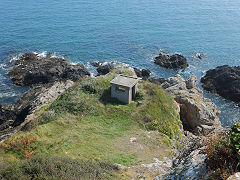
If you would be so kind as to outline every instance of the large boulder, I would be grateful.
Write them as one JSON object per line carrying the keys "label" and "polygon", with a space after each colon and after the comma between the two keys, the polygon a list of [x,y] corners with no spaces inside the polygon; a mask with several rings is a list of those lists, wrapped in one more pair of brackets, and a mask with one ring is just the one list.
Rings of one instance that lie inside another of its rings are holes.
{"label": "large boulder", "polygon": [[115,68],[114,67],[112,64],[109,63],[104,65],[99,65],[97,69],[98,74],[97,75],[97,76],[109,74],[108,73]]}
{"label": "large boulder", "polygon": [[160,66],[171,69],[180,69],[187,68],[189,66],[187,62],[187,59],[183,56],[179,54],[170,55],[170,54],[163,52],[162,52],[158,55],[160,56],[155,57],[154,63]]}
{"label": "large boulder", "polygon": [[98,61],[94,61],[89,63],[94,67],[98,67],[97,68],[103,63],[101,63]]}
{"label": "large boulder", "polygon": [[207,71],[205,76],[201,78],[202,85],[204,89],[211,92],[212,93],[216,93],[225,98],[233,101],[240,105],[240,66],[231,67],[227,65],[223,65],[225,66],[220,66],[214,69],[213,69]]}
{"label": "large boulder", "polygon": [[27,86],[41,83],[44,84],[51,83],[56,81],[65,80],[69,80],[76,81],[80,79],[82,77],[90,74],[86,68],[82,65],[73,65],[65,59],[52,56],[48,56],[44,57],[40,56],[36,53],[25,53],[16,61],[13,67],[8,74],[11,79],[13,83],[19,86]]}
{"label": "large boulder", "polygon": [[149,69],[142,69],[134,68],[135,74],[138,76],[136,77],[147,78],[150,76],[151,72]]}
{"label": "large boulder", "polygon": [[220,112],[215,104],[209,99],[203,97],[203,93],[200,89],[196,87],[196,83],[197,79],[196,76],[191,76],[186,81],[179,75],[174,76],[176,77],[171,77],[167,79],[167,81],[162,84],[162,87],[168,92],[173,95],[176,102],[180,104],[180,113],[185,129],[190,131],[196,134],[208,135],[212,132],[217,131],[221,128],[221,124],[218,116]]}

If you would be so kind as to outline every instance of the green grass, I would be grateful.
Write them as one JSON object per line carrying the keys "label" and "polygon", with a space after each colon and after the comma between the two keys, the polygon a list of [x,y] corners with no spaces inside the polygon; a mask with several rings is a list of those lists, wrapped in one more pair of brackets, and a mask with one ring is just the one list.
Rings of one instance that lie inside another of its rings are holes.
{"label": "green grass", "polygon": [[[66,157],[83,161],[106,162],[111,164],[116,163],[129,166],[152,162],[152,158],[160,158],[166,156],[170,156],[171,150],[171,140],[179,135],[179,118],[176,113],[176,109],[172,97],[166,93],[158,86],[144,81],[140,83],[139,88],[140,93],[143,104],[138,106],[136,102],[125,105],[110,97],[110,82],[115,75],[114,73],[105,76],[96,78],[88,78],[76,84],[50,105],[40,111],[38,118],[29,123],[23,128],[24,130],[0,145],[1,150],[0,154],[7,161],[16,161],[34,156],[42,155],[47,156],[57,156]],[[137,137],[137,143],[130,143],[130,137]],[[149,138],[148,130],[151,136]],[[158,131],[158,133],[153,132]]]}

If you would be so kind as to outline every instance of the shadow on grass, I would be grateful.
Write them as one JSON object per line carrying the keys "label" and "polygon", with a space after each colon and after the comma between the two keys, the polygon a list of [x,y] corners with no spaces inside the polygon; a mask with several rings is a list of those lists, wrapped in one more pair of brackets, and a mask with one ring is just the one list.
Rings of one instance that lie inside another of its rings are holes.
{"label": "shadow on grass", "polygon": [[124,103],[120,102],[118,99],[114,98],[111,97],[111,88],[109,88],[105,90],[104,91],[102,95],[99,100],[99,101],[105,105],[109,104],[114,105],[124,105]]}

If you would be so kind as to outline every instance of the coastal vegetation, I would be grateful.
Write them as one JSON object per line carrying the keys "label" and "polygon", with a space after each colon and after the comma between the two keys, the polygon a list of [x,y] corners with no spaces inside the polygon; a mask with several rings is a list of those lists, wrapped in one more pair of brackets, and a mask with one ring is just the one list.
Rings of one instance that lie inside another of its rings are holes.
{"label": "coastal vegetation", "polygon": [[[153,158],[172,157],[172,141],[175,141],[180,135],[180,127],[181,123],[179,115],[176,110],[177,108],[172,97],[157,85],[146,81],[141,81],[139,85],[139,92],[136,101],[130,104],[126,106],[110,96],[110,81],[117,75],[114,72],[107,75],[94,78],[89,77],[83,78],[77,82],[62,95],[50,105],[44,107],[37,113],[37,117],[25,125],[20,132],[0,144],[1,154],[0,166],[4,167],[0,172],[2,179],[16,179],[17,177],[24,179],[32,178],[43,179],[64,179],[73,178],[77,175],[81,179],[123,179],[132,176],[118,169],[113,164],[117,163],[126,166],[133,166],[152,162]],[[134,136],[136,143],[129,140]],[[133,72],[124,72],[124,74],[130,74]],[[138,101],[143,101],[139,105]]]}
{"label": "coastal vegetation", "polygon": [[223,134],[219,135],[219,134],[209,139],[206,149],[204,151],[208,156],[207,160],[206,161],[208,168],[210,176],[210,179],[219,179],[223,180],[228,178],[231,175],[235,173],[240,171],[240,122],[238,122],[233,125],[229,131]]}

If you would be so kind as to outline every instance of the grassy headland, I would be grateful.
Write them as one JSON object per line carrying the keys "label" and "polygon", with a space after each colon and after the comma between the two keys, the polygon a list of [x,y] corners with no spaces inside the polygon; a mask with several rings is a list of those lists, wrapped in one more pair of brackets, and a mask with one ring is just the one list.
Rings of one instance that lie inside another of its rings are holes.
{"label": "grassy headland", "polygon": [[[116,76],[116,72],[111,74],[95,78],[86,78],[78,82],[55,101],[38,112],[38,117],[26,125],[23,130],[1,144],[0,158],[0,164],[4,167],[1,173],[2,177],[6,179],[17,177],[24,179],[29,179],[30,177],[48,179],[64,179],[68,178],[73,179],[75,175],[81,179],[122,179],[127,178],[127,174],[114,169],[112,164],[116,163],[129,166],[152,162],[153,158],[161,158],[165,156],[171,156],[171,140],[180,134],[179,129],[180,121],[173,98],[157,85],[142,80],[139,85],[139,93],[137,98],[143,102],[139,105],[135,102],[125,105],[110,97],[110,81]],[[40,161],[44,161],[46,167],[58,167],[60,168],[51,168],[50,172],[46,174],[46,168],[41,167]],[[135,137],[137,142],[130,142],[130,137]],[[78,166],[83,167],[85,163],[86,168],[81,168],[77,172]],[[68,167],[69,171],[61,167],[65,167],[64,164]],[[96,169],[96,174],[92,173],[92,169]],[[36,166],[39,168],[31,169]],[[46,160],[47,159],[52,159],[52,161]]]}

